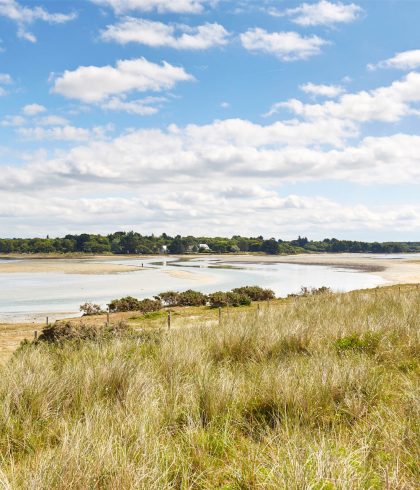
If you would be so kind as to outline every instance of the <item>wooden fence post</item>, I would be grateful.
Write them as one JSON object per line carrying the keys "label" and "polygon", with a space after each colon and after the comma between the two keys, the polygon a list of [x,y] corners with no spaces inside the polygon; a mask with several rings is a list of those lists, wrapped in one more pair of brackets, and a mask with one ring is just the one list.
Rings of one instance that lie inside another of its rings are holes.
{"label": "wooden fence post", "polygon": [[34,331],[34,340],[37,341],[38,337],[38,331]]}
{"label": "wooden fence post", "polygon": [[171,311],[169,311],[168,314],[167,322],[168,326],[168,330],[170,330],[171,326]]}
{"label": "wooden fence post", "polygon": [[218,310],[219,326],[221,326],[222,314],[222,308],[220,307],[219,306]]}

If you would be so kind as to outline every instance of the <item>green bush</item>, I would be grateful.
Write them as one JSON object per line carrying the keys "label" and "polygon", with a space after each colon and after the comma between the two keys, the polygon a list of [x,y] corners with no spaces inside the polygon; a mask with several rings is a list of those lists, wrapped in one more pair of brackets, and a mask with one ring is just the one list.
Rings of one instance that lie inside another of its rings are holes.
{"label": "green bush", "polygon": [[229,306],[237,307],[240,306],[250,305],[251,303],[251,299],[248,295],[230,291],[232,292],[227,292],[227,295]]}
{"label": "green bush", "polygon": [[216,308],[229,306],[229,300],[226,292],[219,291],[217,292],[212,293],[208,296],[210,307],[212,308]]}
{"label": "green bush", "polygon": [[162,302],[158,299],[149,299],[139,300],[130,296],[128,296],[123,298],[114,300],[109,303],[108,305],[110,312],[121,312],[140,311],[146,313],[160,310],[162,307]]}
{"label": "green bush", "polygon": [[175,291],[168,291],[166,292],[160,293],[159,295],[155,296],[155,299],[161,301],[165,306],[174,307],[172,306],[177,306],[179,303],[180,293]]}
{"label": "green bush", "polygon": [[270,289],[265,289],[258,286],[246,286],[244,287],[236,288],[232,290],[233,293],[237,293],[239,294],[248,296],[252,301],[263,301],[268,300],[275,299],[275,292]]}
{"label": "green bush", "polygon": [[108,305],[110,312],[119,312],[136,311],[140,310],[140,304],[141,302],[137,299],[129,296],[111,301]]}
{"label": "green bush", "polygon": [[207,304],[207,296],[200,292],[195,291],[191,290],[186,291],[179,294],[178,305],[181,306],[202,306]]}
{"label": "green bush", "polygon": [[162,307],[162,304],[160,300],[145,299],[138,302],[138,310],[146,314],[147,313],[159,311]]}
{"label": "green bush", "polygon": [[211,309],[212,308],[231,306],[236,307],[244,305],[251,305],[251,299],[247,295],[234,292],[224,292],[220,291],[211,294],[208,296]]}
{"label": "green bush", "polygon": [[88,303],[85,303],[80,306],[80,310],[83,314],[83,316],[89,316],[103,314],[104,312],[101,308],[101,306],[96,304],[90,303],[86,302]]}
{"label": "green bush", "polygon": [[63,322],[56,322],[56,323],[45,328],[43,330],[38,340],[39,342],[58,343],[63,341],[76,340],[84,341],[89,340],[98,340],[108,338],[120,337],[132,332],[129,326],[123,322],[110,325],[93,325],[81,323]]}

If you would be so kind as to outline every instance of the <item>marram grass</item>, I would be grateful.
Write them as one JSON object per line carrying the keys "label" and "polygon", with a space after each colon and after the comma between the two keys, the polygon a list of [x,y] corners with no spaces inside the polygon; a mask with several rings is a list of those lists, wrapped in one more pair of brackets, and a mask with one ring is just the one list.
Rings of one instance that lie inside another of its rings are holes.
{"label": "marram grass", "polygon": [[57,345],[40,343],[22,348],[0,372],[0,489],[291,489],[419,489],[420,433],[419,381],[420,327],[420,290],[408,287],[304,298],[260,308],[260,313],[246,309],[224,311],[222,325],[192,320],[174,331]]}

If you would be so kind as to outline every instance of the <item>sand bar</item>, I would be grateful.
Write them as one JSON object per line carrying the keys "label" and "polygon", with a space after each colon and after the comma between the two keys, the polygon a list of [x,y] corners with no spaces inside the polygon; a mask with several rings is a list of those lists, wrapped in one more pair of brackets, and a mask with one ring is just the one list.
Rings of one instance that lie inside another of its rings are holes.
{"label": "sand bar", "polygon": [[[130,265],[126,265],[116,264],[90,258],[91,259],[35,259],[11,260],[0,263],[0,273],[54,273],[77,274],[112,274],[142,270],[142,268]],[[113,260],[107,256],[107,260]]]}
{"label": "sand bar", "polygon": [[220,263],[226,264],[245,263],[278,263],[326,266],[340,268],[348,268],[364,272],[376,274],[392,284],[405,283],[420,283],[420,260],[416,254],[412,256],[408,254],[401,258],[392,258],[385,255],[361,254],[307,254],[284,256],[258,256],[254,255],[230,256],[219,256]]}
{"label": "sand bar", "polygon": [[201,283],[207,283],[212,282],[213,278],[200,272],[194,272],[179,270],[168,270],[170,271],[165,271],[166,274],[172,277],[180,279],[192,280],[197,281]]}

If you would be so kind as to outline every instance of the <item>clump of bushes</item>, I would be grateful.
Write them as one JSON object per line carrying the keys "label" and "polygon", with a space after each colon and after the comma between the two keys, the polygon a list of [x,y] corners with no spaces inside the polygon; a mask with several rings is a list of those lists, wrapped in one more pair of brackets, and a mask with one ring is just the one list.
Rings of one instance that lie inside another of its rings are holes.
{"label": "clump of bushes", "polygon": [[[270,289],[265,289],[258,286],[247,286],[234,289],[228,292],[219,291],[208,295],[190,289],[183,292],[171,291],[163,292],[151,299],[146,299],[140,300],[133,297],[129,296],[111,301],[108,305],[110,313],[123,312],[139,311],[145,314],[158,311],[166,307],[174,307],[203,306],[208,305],[213,308],[231,306],[235,307],[239,306],[250,305],[252,301],[262,301],[274,299],[276,294]],[[79,308],[86,315],[91,315],[103,313],[99,305],[86,303]]]}
{"label": "clump of bushes", "polygon": [[118,312],[137,311],[139,310],[140,300],[130,296],[129,296],[111,301],[108,305],[110,312]]}
{"label": "clump of bushes", "polygon": [[226,292],[220,291],[213,293],[208,296],[210,308],[214,308],[232,306],[234,307],[250,305],[251,303],[251,298],[245,294],[232,291]]}
{"label": "clump of bushes", "polygon": [[164,305],[168,307],[181,306],[203,306],[207,304],[208,299],[206,295],[200,292],[196,291],[190,289],[184,292],[180,292],[170,291],[162,293],[155,297],[155,299],[161,301]]}
{"label": "clump of bushes", "polygon": [[206,295],[200,292],[192,290],[188,290],[179,294],[179,298],[178,305],[181,306],[201,306],[206,305],[208,300]]}
{"label": "clump of bushes", "polygon": [[226,292],[219,291],[213,293],[208,296],[210,307],[215,308],[221,307],[225,307],[229,305],[227,294]]}
{"label": "clump of bushes", "polygon": [[80,306],[80,310],[83,314],[83,316],[88,316],[104,314],[105,313],[102,309],[100,305],[92,303],[86,302]]}
{"label": "clump of bushes", "polygon": [[155,299],[160,301],[166,306],[171,307],[176,306],[178,305],[180,293],[175,291],[169,291],[161,293],[157,296],[155,296]]}
{"label": "clump of bushes", "polygon": [[110,325],[96,325],[80,323],[64,322],[58,322],[43,329],[38,341],[42,342],[55,343],[72,340],[74,341],[99,340],[109,338],[122,337],[131,333],[131,329],[126,323],[122,322]]}
{"label": "clump of bushes", "polygon": [[130,296],[129,296],[111,301],[108,305],[110,312],[119,312],[140,311],[143,313],[147,313],[157,311],[162,308],[162,304],[160,300],[156,299],[147,299],[139,300]]}
{"label": "clump of bushes", "polygon": [[156,312],[162,309],[162,303],[158,300],[154,299],[150,299],[146,298],[148,299],[144,299],[139,302],[139,311],[140,311],[145,314],[148,313]]}
{"label": "clump of bushes", "polygon": [[249,297],[251,301],[263,301],[270,300],[275,298],[275,293],[271,289],[267,289],[256,286],[246,286],[244,287],[236,288],[231,291],[236,294],[245,295]]}
{"label": "clump of bushes", "polygon": [[256,286],[247,286],[236,288],[229,292],[224,292],[220,291],[210,294],[208,297],[210,307],[214,308],[230,306],[234,307],[248,305],[253,301],[263,301],[275,299],[275,295],[274,291]]}

